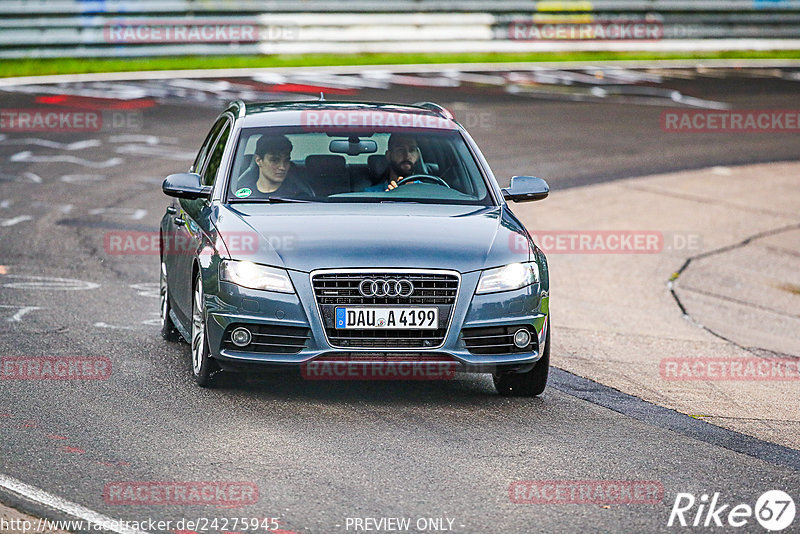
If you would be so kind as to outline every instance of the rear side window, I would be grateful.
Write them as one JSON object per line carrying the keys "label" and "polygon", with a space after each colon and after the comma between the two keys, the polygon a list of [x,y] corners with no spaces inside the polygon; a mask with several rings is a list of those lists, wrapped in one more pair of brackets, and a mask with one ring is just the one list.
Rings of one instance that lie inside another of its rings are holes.
{"label": "rear side window", "polygon": [[204,185],[211,186],[213,185],[224,153],[225,147],[231,131],[232,130],[229,121],[225,126],[215,145],[210,150],[210,155],[205,169],[202,175],[202,181]]}
{"label": "rear side window", "polygon": [[201,171],[210,151],[212,142],[215,140],[223,126],[226,124],[227,120],[224,116],[216,122],[208,134],[202,145],[194,162],[189,171],[198,173]]}

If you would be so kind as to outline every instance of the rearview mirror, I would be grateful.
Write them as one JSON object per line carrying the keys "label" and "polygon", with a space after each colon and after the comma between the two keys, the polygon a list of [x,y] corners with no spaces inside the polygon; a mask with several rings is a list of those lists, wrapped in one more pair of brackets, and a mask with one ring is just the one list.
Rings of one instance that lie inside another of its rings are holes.
{"label": "rearview mirror", "polygon": [[167,195],[173,197],[187,199],[210,198],[212,190],[212,186],[203,186],[200,175],[193,173],[179,173],[168,176],[164,181],[162,185],[162,191]]}
{"label": "rearview mirror", "polygon": [[516,176],[511,178],[510,186],[501,190],[505,199],[515,202],[521,202],[541,200],[547,197],[549,193],[549,187],[545,180],[537,177],[527,176]]}
{"label": "rearview mirror", "polygon": [[352,137],[347,140],[333,140],[330,142],[329,149],[331,153],[343,153],[352,156],[368,153],[375,153],[377,150],[377,143],[373,140],[360,140],[356,137]]}

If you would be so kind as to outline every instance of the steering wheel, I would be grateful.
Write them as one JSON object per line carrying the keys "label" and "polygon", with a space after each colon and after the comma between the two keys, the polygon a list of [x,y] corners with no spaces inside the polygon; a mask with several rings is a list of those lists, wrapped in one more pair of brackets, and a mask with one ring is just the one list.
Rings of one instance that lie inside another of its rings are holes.
{"label": "steering wheel", "polygon": [[450,188],[449,184],[439,177],[427,174],[414,174],[397,181],[397,187],[410,183],[413,181],[420,181],[424,183],[428,183],[445,186],[445,187]]}

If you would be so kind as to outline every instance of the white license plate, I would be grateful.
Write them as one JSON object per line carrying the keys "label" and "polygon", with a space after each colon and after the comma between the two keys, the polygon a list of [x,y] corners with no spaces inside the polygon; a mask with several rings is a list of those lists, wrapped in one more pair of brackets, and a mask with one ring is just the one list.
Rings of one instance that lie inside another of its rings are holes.
{"label": "white license plate", "polygon": [[438,308],[385,308],[363,307],[336,307],[335,312],[335,329],[438,329]]}

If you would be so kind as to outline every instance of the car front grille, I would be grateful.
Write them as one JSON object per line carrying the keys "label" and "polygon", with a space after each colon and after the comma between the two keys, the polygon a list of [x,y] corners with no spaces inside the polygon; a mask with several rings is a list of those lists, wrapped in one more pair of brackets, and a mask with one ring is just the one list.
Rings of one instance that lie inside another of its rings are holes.
{"label": "car front grille", "polygon": [[[460,278],[456,273],[444,272],[397,272],[370,271],[366,272],[325,272],[312,275],[312,286],[328,340],[331,345],[338,348],[390,348],[394,349],[435,348],[442,345],[446,336],[459,288]],[[343,306],[431,307],[438,308],[439,322],[436,329],[335,329],[335,308]],[[364,279],[393,281],[407,279],[414,285],[414,291],[409,297],[364,296],[359,293],[359,286]]]}
{"label": "car front grille", "polygon": [[[307,341],[310,337],[310,332],[309,328],[287,326],[246,324],[232,324],[227,328],[223,337],[223,349],[231,351],[239,351],[278,354],[296,354],[306,347]],[[238,327],[245,327],[252,333],[252,340],[249,345],[242,347],[236,346],[231,340],[231,332]]]}
{"label": "car front grille", "polygon": [[343,347],[372,348],[431,348],[441,345],[446,335],[446,328],[431,330],[340,330],[333,328],[325,328],[329,339],[333,345]]}
{"label": "car front grille", "polygon": [[[538,351],[537,333],[531,326],[517,325],[507,326],[466,328],[462,329],[462,337],[469,352],[478,355],[499,355]],[[531,343],[526,347],[521,349],[515,346],[513,341],[514,333],[525,326],[531,334]]]}
{"label": "car front grille", "polygon": [[[330,273],[318,274],[313,277],[313,286],[318,305],[401,305],[417,306],[440,305],[454,305],[459,283],[458,276],[450,274],[414,273],[389,273],[371,272],[369,273]],[[407,279],[415,285],[415,292],[409,297],[364,297],[359,292],[359,284],[365,279],[372,279],[395,280]]]}

